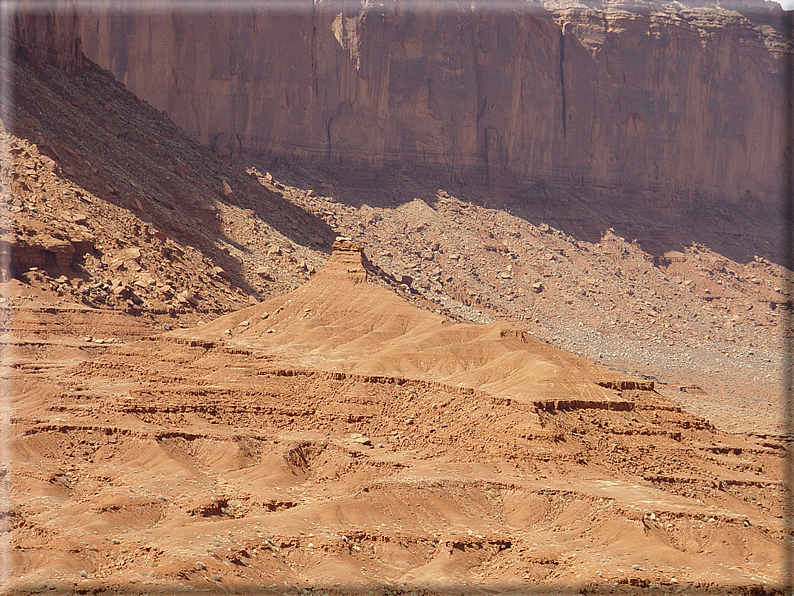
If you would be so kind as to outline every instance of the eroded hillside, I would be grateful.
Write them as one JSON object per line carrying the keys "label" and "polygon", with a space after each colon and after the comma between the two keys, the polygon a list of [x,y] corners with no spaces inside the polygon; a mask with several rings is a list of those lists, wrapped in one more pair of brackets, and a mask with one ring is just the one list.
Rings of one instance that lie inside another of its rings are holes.
{"label": "eroded hillside", "polygon": [[6,204],[6,241],[9,247],[8,273],[65,299],[96,308],[119,308],[149,314],[222,313],[255,299],[280,293],[301,283],[324,259],[320,252],[334,236],[326,224],[269,192],[240,170],[228,168],[211,153],[190,140],[164,116],[122,89],[107,73],[89,64],[72,77],[43,64],[34,67],[22,60],[15,70],[15,114],[3,139],[10,158],[3,172],[11,194]]}
{"label": "eroded hillside", "polygon": [[[9,415],[1,469],[3,590],[9,593],[162,593],[197,590],[267,594],[568,592],[757,594],[780,592],[785,441],[775,423],[783,270],[762,256],[741,255],[741,249],[768,247],[775,236],[773,213],[734,226],[723,211],[696,221],[690,212],[633,218],[618,209],[572,209],[568,194],[534,208],[498,192],[392,174],[358,177],[296,165],[235,161],[192,142],[172,123],[88,61],[69,63],[70,74],[23,57],[13,67],[16,112],[0,134],[9,151],[2,172],[9,196],[3,207],[3,401]],[[335,235],[353,236],[329,256]],[[632,226],[646,234],[633,243]]]}
{"label": "eroded hillside", "polygon": [[[285,197],[320,217],[339,232],[365,241],[373,264],[388,273],[399,292],[427,307],[469,321],[505,320],[552,344],[624,372],[656,381],[660,392],[724,427],[739,431],[780,432],[781,323],[785,307],[785,270],[761,255],[747,256],[748,247],[761,247],[778,239],[776,213],[758,213],[755,220],[733,222],[743,231],[740,239],[727,234],[729,211],[696,218],[687,212],[646,209],[643,219],[630,218],[619,205],[596,210],[590,205],[527,206],[495,191],[405,177],[397,174],[356,182],[340,179],[326,172],[304,169],[276,174]],[[642,243],[622,237],[619,233],[640,235]],[[260,175],[260,183],[276,191],[272,183]]]}
{"label": "eroded hillside", "polygon": [[369,282],[357,245],[341,241],[326,267],[306,285],[288,294],[220,318],[210,324],[91,351],[75,346],[71,361],[18,369],[11,382],[15,415],[4,482],[12,497],[3,537],[13,571],[10,593],[193,590],[252,593],[487,593],[522,590],[598,593],[776,593],[783,546],[781,528],[783,443],[725,433],[654,392],[650,384],[623,377],[498,324],[466,325],[419,309]]}

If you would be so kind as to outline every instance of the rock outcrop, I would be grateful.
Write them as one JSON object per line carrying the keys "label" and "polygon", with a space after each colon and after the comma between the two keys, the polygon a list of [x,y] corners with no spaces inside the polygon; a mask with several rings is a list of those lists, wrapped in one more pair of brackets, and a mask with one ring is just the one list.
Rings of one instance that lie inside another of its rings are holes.
{"label": "rock outcrop", "polygon": [[34,220],[25,218],[15,218],[13,230],[0,236],[0,244],[7,255],[8,259],[0,259],[0,279],[5,281],[15,274],[19,274],[32,268],[45,269],[56,275],[70,270],[77,259],[93,251],[95,238],[89,232],[64,226],[59,229],[52,226],[47,227]]}
{"label": "rock outcrop", "polygon": [[76,4],[70,0],[52,0],[45,3],[34,0],[18,0],[11,10],[15,10],[12,36],[15,52],[24,54],[29,60],[42,60],[55,65],[68,72],[74,72],[80,67],[83,57],[81,41],[79,33],[79,18]]}
{"label": "rock outcrop", "polygon": [[632,406],[615,392],[630,389],[652,389],[652,384],[620,378],[614,373],[557,349],[503,322],[485,324],[456,324],[442,316],[416,307],[381,286],[368,283],[363,243],[339,236],[327,264],[304,285],[290,293],[221,317],[199,328],[173,331],[172,335],[192,341],[225,341],[229,346],[274,350],[299,369],[313,368],[320,353],[328,370],[380,378],[425,379],[450,387],[484,391],[495,398],[530,407],[555,410],[572,408],[627,410]]}
{"label": "rock outcrop", "polygon": [[517,187],[525,200],[543,200],[551,187],[568,187],[592,197],[611,196],[636,201],[724,199],[736,202],[773,201],[780,187],[781,80],[778,61],[782,12],[776,3],[759,1],[692,7],[638,3],[520,3],[494,11],[471,2],[441,1],[381,3],[295,0],[287,13],[281,4],[202,14],[173,10],[111,14],[101,9],[81,15],[81,33],[86,55],[114,72],[117,78],[205,144],[232,158],[244,152],[274,159],[300,158],[350,167],[350,174],[396,166],[442,177]]}

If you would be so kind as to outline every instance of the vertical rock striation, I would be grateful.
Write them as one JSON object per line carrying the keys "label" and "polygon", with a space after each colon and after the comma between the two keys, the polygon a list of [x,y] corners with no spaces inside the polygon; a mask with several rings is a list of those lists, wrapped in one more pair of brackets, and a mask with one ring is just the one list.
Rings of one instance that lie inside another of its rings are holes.
{"label": "vertical rock striation", "polygon": [[106,67],[137,94],[165,112],[202,142],[231,157],[244,152],[277,159],[298,158],[354,169],[399,167],[455,179],[516,186],[530,195],[550,183],[594,195],[619,195],[641,201],[716,199],[739,202],[776,200],[781,173],[781,74],[779,66],[781,9],[771,2],[688,7],[625,2],[540,4],[523,2],[499,3],[499,10],[489,10],[488,3],[452,0],[373,2],[369,0],[294,0],[286,12],[281,4],[196,13],[172,7],[153,14],[141,11],[111,12],[104,3],[80,16],[85,55]]}
{"label": "vertical rock striation", "polygon": [[83,55],[80,34],[78,11],[72,0],[52,0],[48,2],[38,2],[34,0],[17,0],[9,10],[13,10],[13,28],[11,36],[15,52],[23,54],[29,59],[35,61],[39,60],[48,62],[68,72],[75,72],[81,66]]}

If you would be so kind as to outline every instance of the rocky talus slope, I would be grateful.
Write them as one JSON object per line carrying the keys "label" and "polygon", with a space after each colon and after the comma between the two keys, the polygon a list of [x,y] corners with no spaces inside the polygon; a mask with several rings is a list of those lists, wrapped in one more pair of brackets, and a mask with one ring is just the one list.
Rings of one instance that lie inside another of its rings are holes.
{"label": "rocky talus slope", "polygon": [[[723,427],[744,432],[779,433],[783,431],[780,387],[786,270],[751,250],[771,249],[780,225],[774,213],[755,213],[755,219],[739,222],[739,212],[723,211],[678,213],[651,209],[630,213],[618,205],[600,208],[562,196],[558,205],[518,203],[506,193],[391,174],[351,183],[324,171],[301,168],[280,170],[276,175],[283,196],[325,220],[333,229],[366,242],[372,264],[387,274],[396,290],[419,305],[471,322],[505,320],[541,339],[625,373],[656,381],[658,390]],[[731,234],[737,227],[744,230],[738,237]],[[261,184],[274,188],[262,175]]]}
{"label": "rocky talus slope", "polygon": [[[486,594],[497,592],[740,594],[777,593],[783,545],[781,527],[783,443],[723,433],[642,384],[532,339],[503,323],[480,325],[458,323],[418,308],[369,282],[359,246],[345,240],[311,282],[288,294],[225,316],[208,324],[113,346],[75,347],[29,367],[31,353],[18,354],[9,396],[15,414],[3,480],[12,502],[3,515],[11,575],[8,594],[201,591],[256,594],[445,593]],[[544,400],[526,400],[520,391],[545,384]],[[399,356],[389,357],[392,344],[403,344]]]}
{"label": "rocky talus slope", "polygon": [[69,76],[45,64],[34,66],[22,59],[14,70],[15,115],[2,136],[9,155],[2,173],[10,194],[3,206],[6,224],[3,235],[7,256],[3,272],[4,279],[15,277],[65,301],[76,302],[91,308],[112,308],[150,315],[202,314],[209,317],[297,286],[324,260],[319,251],[334,237],[326,224],[269,192],[243,171],[229,169],[206,149],[189,140],[171,121],[124,90],[105,72],[87,62],[78,74]]}

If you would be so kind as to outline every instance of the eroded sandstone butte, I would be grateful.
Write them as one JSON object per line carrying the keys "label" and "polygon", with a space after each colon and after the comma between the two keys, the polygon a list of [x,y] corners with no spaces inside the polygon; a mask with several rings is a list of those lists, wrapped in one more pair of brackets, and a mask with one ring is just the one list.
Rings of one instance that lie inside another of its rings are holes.
{"label": "eroded sandstone butte", "polygon": [[81,14],[81,33],[85,55],[110,70],[134,92],[168,114],[189,133],[223,153],[257,155],[380,169],[393,165],[455,179],[515,186],[531,197],[544,194],[544,184],[571,187],[592,197],[609,196],[666,203],[676,200],[774,201],[779,188],[781,111],[779,55],[782,12],[778,4],[760,1],[694,6],[620,2],[554,3],[397,0],[393,2],[296,0],[286,5],[277,3],[200,12],[184,10],[173,0],[155,13],[138,10],[108,12],[104,2]]}

